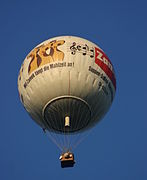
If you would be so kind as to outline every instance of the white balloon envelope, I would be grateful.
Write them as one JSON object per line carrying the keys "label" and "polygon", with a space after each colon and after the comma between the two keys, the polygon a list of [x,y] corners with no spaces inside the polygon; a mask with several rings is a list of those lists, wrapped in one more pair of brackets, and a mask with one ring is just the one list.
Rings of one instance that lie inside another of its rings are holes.
{"label": "white balloon envelope", "polygon": [[113,66],[106,54],[95,44],[82,38],[71,36],[62,36],[60,37],[56,37],[43,42],[34,48],[25,59],[21,67],[18,79],[18,88],[21,101],[26,110],[32,118],[34,120],[43,128],[57,133],[66,133],[70,134],[87,130],[99,122],[106,113],[110,107],[115,95],[116,83]]}

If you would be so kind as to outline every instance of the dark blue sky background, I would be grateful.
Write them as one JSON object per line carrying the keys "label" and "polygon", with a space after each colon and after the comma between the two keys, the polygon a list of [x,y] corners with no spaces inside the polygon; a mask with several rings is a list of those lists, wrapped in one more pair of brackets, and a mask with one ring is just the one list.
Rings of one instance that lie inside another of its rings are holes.
{"label": "dark blue sky background", "polygon": [[[0,71],[0,93],[1,97],[0,102],[1,121],[0,130],[0,180],[35,180],[46,179],[50,180],[59,179],[69,180],[82,179],[87,180],[91,179],[110,180],[147,180],[147,107],[146,103],[147,99],[147,60],[146,56],[147,50],[147,1],[143,0],[92,0],[88,1],[76,0],[72,1],[68,0],[55,1],[47,0],[25,0],[23,1],[13,0],[0,1],[0,58],[1,62]],[[39,126],[34,123],[27,114],[20,103],[17,88],[17,77],[22,62],[31,49],[41,42],[49,38],[61,35],[71,35],[80,36],[96,43],[104,50],[111,60],[115,68],[117,81],[117,90],[113,105],[105,117],[92,131],[82,144],[75,150],[76,164],[74,168],[68,169],[61,169],[58,158],[60,153],[56,146],[45,136]]]}

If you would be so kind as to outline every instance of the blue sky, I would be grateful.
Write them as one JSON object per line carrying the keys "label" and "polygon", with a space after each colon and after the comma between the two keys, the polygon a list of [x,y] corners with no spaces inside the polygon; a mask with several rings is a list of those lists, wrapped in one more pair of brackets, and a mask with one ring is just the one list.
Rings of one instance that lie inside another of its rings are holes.
{"label": "blue sky", "polygon": [[[147,89],[146,79],[147,75],[147,62],[146,58],[147,46],[147,2],[144,0],[105,0],[101,1],[97,0],[85,1],[80,0],[76,1],[65,0],[59,1],[43,0],[29,1],[7,0],[0,2],[0,37],[0,44],[1,54],[0,52],[1,66],[0,70],[1,78],[1,84],[0,89],[1,99],[0,154],[0,180],[6,180],[57,179],[61,178],[65,180],[70,178],[72,180],[78,179],[123,180],[147,180],[147,111],[146,109]],[[30,118],[23,108],[19,100],[17,88],[17,77],[22,62],[31,49],[44,40],[61,35],[73,35],[82,37],[90,40],[96,43],[104,50],[111,60],[115,69],[117,81],[117,92],[112,107],[103,120],[92,130],[90,134],[80,146],[75,150],[76,164],[74,168],[68,169],[61,169],[58,159],[60,153],[56,146],[49,141],[42,131]]]}

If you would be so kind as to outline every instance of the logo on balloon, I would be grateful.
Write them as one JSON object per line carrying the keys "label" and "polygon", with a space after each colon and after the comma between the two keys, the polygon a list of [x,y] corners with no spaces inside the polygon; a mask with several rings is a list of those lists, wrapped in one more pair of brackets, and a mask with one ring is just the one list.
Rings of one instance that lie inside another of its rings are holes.
{"label": "logo on balloon", "polygon": [[22,72],[23,74],[24,65],[23,63],[19,72],[18,80],[20,81],[21,80]]}
{"label": "logo on balloon", "polygon": [[112,82],[116,90],[116,81],[115,76],[113,71],[113,67],[109,59],[104,52],[100,49],[96,47],[95,48],[95,63],[105,72]]}
{"label": "logo on balloon", "polygon": [[41,46],[37,47],[33,50],[30,53],[27,57],[27,59],[31,59],[28,67],[28,74],[30,74],[35,70],[41,66],[42,66],[49,63],[57,61],[63,61],[64,57],[64,53],[60,50],[59,51],[58,46],[60,46],[64,44],[66,42],[63,40],[55,40],[53,41],[52,41],[46,44],[42,44]]}
{"label": "logo on balloon", "polygon": [[76,55],[74,54],[79,53],[85,56],[86,55],[90,56],[92,59],[94,56],[94,48],[92,47],[90,47],[86,44],[81,44],[74,42],[73,42],[71,46],[69,48],[71,52],[72,55]]}

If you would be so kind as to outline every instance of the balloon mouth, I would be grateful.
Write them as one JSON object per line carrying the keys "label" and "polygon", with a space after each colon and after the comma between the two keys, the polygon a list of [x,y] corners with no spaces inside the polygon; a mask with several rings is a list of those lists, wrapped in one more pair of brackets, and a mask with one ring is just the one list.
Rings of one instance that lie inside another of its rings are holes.
{"label": "balloon mouth", "polygon": [[[70,134],[78,132],[83,131],[87,128],[91,120],[91,109],[88,103],[82,99],[78,97],[74,96],[60,96],[48,102],[43,109],[42,114],[45,126],[47,130],[53,132],[57,133]],[[69,124],[67,127],[66,122],[67,124],[66,120],[68,116],[69,118]]]}

